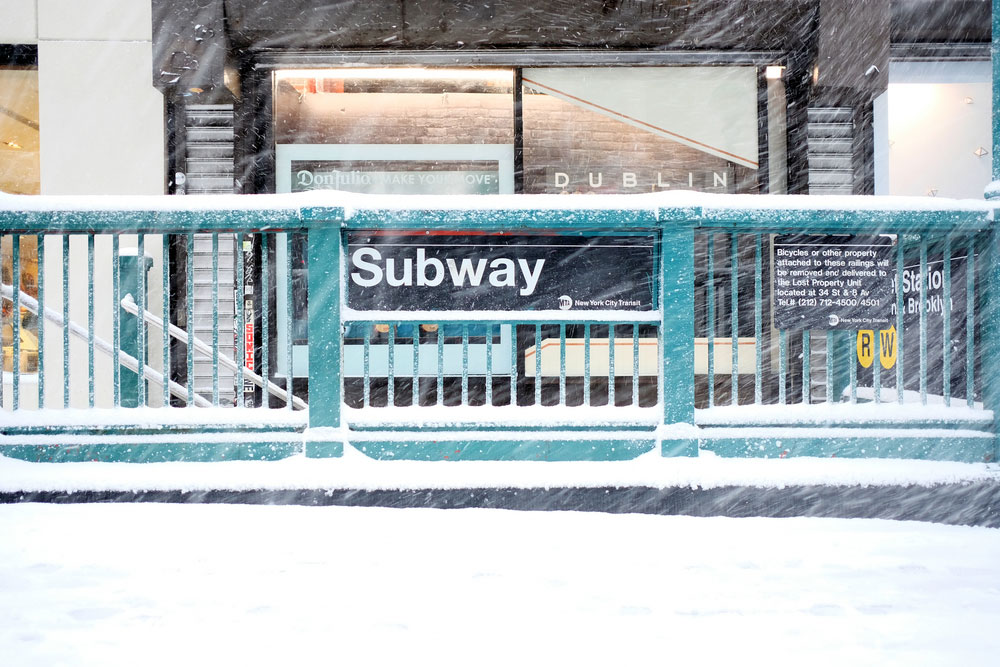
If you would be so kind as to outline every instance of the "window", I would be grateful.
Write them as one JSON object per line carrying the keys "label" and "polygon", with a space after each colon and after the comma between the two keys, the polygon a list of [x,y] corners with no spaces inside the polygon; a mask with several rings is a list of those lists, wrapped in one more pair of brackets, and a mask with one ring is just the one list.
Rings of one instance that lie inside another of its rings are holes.
{"label": "window", "polygon": [[676,189],[726,193],[756,191],[758,162],[757,81],[756,67],[645,67],[623,68],[592,68],[523,69],[525,193],[638,193]]}
{"label": "window", "polygon": [[281,71],[275,78],[275,133],[278,193],[322,188],[372,193],[437,194],[481,194],[513,192],[513,70],[431,69],[420,68],[364,69]]}
{"label": "window", "polygon": [[986,186],[992,179],[991,64],[987,61],[903,61],[890,64],[888,91],[875,102],[875,142],[876,194],[980,199]]}
{"label": "window", "polygon": [[[0,191],[12,194],[36,194],[40,193],[38,85],[37,54],[35,47],[0,46]],[[35,236],[17,238],[7,235],[0,242],[0,277],[4,285],[19,284],[21,292],[37,298],[37,240]],[[37,317],[23,307],[17,316],[20,320],[20,371],[33,373],[37,368]],[[12,301],[3,300],[0,322],[0,346],[2,350],[2,369],[9,372],[13,370],[13,357],[14,315]],[[19,276],[14,276],[14,239],[19,242]]]}
{"label": "window", "polygon": [[[634,193],[676,189],[731,193],[757,192],[763,179],[758,179],[760,71],[756,66],[645,66],[641,67],[560,67],[520,69],[520,90],[514,90],[518,72],[513,68],[446,68],[402,67],[277,70],[273,78],[275,192],[332,189],[371,194]],[[279,234],[274,242],[277,267],[292,253],[291,291],[284,271],[275,275],[277,349],[284,349],[291,329],[293,377],[306,375],[307,346],[305,283],[307,275],[300,239]],[[292,294],[292,326],[285,322],[288,291]],[[285,355],[277,355],[278,375],[287,374]]]}

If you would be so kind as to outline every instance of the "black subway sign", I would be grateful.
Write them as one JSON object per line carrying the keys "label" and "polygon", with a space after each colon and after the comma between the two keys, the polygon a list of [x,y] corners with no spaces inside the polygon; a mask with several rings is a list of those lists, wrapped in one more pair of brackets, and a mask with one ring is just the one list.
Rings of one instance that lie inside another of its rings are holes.
{"label": "black subway sign", "polygon": [[842,329],[850,330],[887,328],[894,319],[894,237],[885,236],[797,235],[777,235],[774,240],[773,280],[774,328],[789,330],[818,329],[823,330]]}
{"label": "black subway sign", "polygon": [[655,233],[600,235],[529,233],[448,233],[358,231],[347,234],[347,306],[358,311],[468,311],[597,310],[648,311],[654,309]]}

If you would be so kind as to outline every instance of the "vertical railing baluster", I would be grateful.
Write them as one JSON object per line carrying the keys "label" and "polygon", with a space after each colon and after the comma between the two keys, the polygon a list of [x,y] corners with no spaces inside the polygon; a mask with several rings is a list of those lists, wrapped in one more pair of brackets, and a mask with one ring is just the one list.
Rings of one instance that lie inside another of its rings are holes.
{"label": "vertical railing baluster", "polygon": [[[87,234],[88,288],[88,404],[92,409],[95,405],[95,323],[94,318],[95,314],[94,303],[95,292],[94,283],[94,250],[95,236],[92,232]],[[144,318],[144,310],[140,309],[139,314],[140,321]],[[144,377],[141,367],[139,377],[141,383]],[[140,252],[140,264],[143,259]]]}
{"label": "vertical railing baluster", "polygon": [[706,307],[707,311],[706,315],[707,365],[708,407],[714,406],[715,402],[714,352],[715,340],[715,322],[714,259],[714,234],[710,232],[707,236],[707,254]]}
{"label": "vertical railing baluster", "polygon": [[755,404],[762,404],[763,352],[762,307],[762,235],[758,233],[755,237],[755,249],[754,270],[755,274],[754,297],[754,325],[755,347],[755,375],[754,400]]}
{"label": "vertical railing baluster", "polygon": [[920,394],[921,404],[927,404],[927,375],[928,371],[927,346],[928,286],[928,277],[927,254],[928,248],[927,235],[923,234],[920,241],[920,310],[919,314],[920,334]]}
{"label": "vertical railing baluster", "polygon": [[212,397],[212,406],[219,405],[219,300],[219,235],[214,231],[211,235],[212,269]]}
{"label": "vertical railing baluster", "polygon": [[590,406],[591,382],[591,323],[586,323],[584,330],[584,376],[583,399],[583,405]]}
{"label": "vertical railing baluster", "polygon": [[[656,384],[656,405],[663,406],[666,400],[663,378],[665,377],[663,360],[661,355],[664,354],[665,344],[664,333],[665,329],[662,324],[662,318],[661,323],[657,324],[655,329],[656,337],[656,354],[655,354],[657,369],[654,376]],[[692,402],[694,397],[692,394]]]}
{"label": "vertical railing baluster", "polygon": [[269,247],[271,234],[261,232],[261,312],[262,324],[261,328],[262,344],[262,376],[265,387],[262,393],[262,407],[270,408],[270,394],[266,388],[270,378],[270,267]]}
{"label": "vertical railing baluster", "polygon": [[[852,352],[848,355],[849,363],[850,403],[855,405],[857,402],[857,362],[854,351],[850,351]],[[853,340],[857,340],[858,331],[852,331]]]}
{"label": "vertical railing baluster", "polygon": [[811,338],[809,330],[803,330],[802,335],[802,402],[806,404],[811,404]]}
{"label": "vertical railing baluster", "polygon": [[412,381],[411,406],[419,406],[419,368],[420,348],[419,344],[420,330],[420,325],[416,323],[412,323]]}
{"label": "vertical railing baluster", "polygon": [[638,406],[639,400],[638,394],[639,386],[639,325],[634,322],[632,326],[633,332],[633,352],[632,397],[631,405]]}
{"label": "vertical railing baluster", "polygon": [[898,233],[896,244],[896,347],[897,354],[896,369],[897,403],[903,405],[905,398],[904,349],[904,310],[903,287],[904,263],[904,248],[903,235]]}
{"label": "vertical railing baluster", "polygon": [[950,234],[945,234],[943,257],[943,291],[942,314],[942,351],[943,399],[946,406],[951,406],[951,275],[951,259],[952,255]]}
{"label": "vertical railing baluster", "polygon": [[[12,245],[12,276],[11,280],[12,292],[12,409],[16,411],[20,406],[20,344],[21,332],[20,295],[21,289],[20,248],[21,236],[14,233],[11,237]],[[2,373],[0,373],[0,381],[2,381]]]}
{"label": "vertical railing baluster", "polygon": [[[138,273],[137,288],[138,293],[137,297],[138,311],[137,323],[138,327],[137,332],[138,402],[138,407],[146,407],[146,384],[145,377],[146,355],[146,328],[145,324],[146,298],[145,236],[145,234],[139,232],[137,243],[137,269]],[[91,399],[91,408],[94,403]]]}
{"label": "vertical railing baluster", "polygon": [[730,264],[731,310],[731,405],[738,406],[738,392],[739,388],[738,377],[738,352],[739,338],[738,321],[739,317],[738,310],[739,305],[738,292],[738,235],[734,232],[731,236]]}
{"label": "vertical railing baluster", "polygon": [[829,329],[826,333],[826,403],[830,403],[834,402],[834,384],[833,380],[834,376],[834,332]]}
{"label": "vertical railing baluster", "polygon": [[285,240],[286,251],[285,256],[286,264],[284,268],[285,274],[285,304],[286,308],[285,319],[285,365],[287,370],[286,387],[286,409],[293,410],[293,387],[294,379],[293,356],[293,318],[294,314],[293,303],[292,260],[292,237],[291,233],[285,233]]}
{"label": "vertical railing baluster", "polygon": [[163,395],[163,407],[170,407],[170,328],[170,306],[169,237],[166,233],[161,236],[162,241],[161,254],[162,314],[162,361],[163,383],[162,387]]}
{"label": "vertical railing baluster", "polygon": [[873,380],[874,402],[881,403],[881,363],[880,359],[881,351],[881,336],[878,330],[873,330],[874,348],[872,365],[873,373]]}
{"label": "vertical railing baluster", "polygon": [[535,323],[535,361],[534,384],[534,405],[540,405],[542,392],[541,383],[542,350],[541,335],[541,324]]}
{"label": "vertical railing baluster", "polygon": [[62,332],[63,344],[63,378],[64,382],[63,399],[63,408],[70,408],[70,345],[69,341],[70,329],[68,325],[70,321],[70,304],[69,283],[70,267],[69,234],[62,235],[62,294],[63,302],[62,306],[63,322]]}
{"label": "vertical railing baluster", "polygon": [[[188,341],[186,348],[187,407],[193,407],[195,403],[194,345],[195,330],[194,325],[194,274],[195,252],[194,235],[190,233],[187,235],[186,290],[186,325]],[[265,389],[264,396],[266,401],[267,393]]]}
{"label": "vertical railing baluster", "polygon": [[517,379],[517,324],[510,324],[510,366],[509,385],[510,399],[509,406],[514,407],[517,405],[516,387]]}
{"label": "vertical railing baluster", "polygon": [[236,264],[236,336],[235,344],[236,370],[236,390],[235,403],[236,407],[245,407],[244,382],[244,368],[246,364],[246,321],[245,298],[245,265],[244,260],[243,235],[237,232],[234,236],[234,256]]}
{"label": "vertical railing baluster", "polygon": [[38,304],[37,321],[37,399],[38,409],[45,409],[45,378],[44,361],[45,331],[45,259],[44,248],[45,236],[40,234],[36,236],[37,260],[37,300]]}
{"label": "vertical railing baluster", "polygon": [[560,337],[560,365],[559,388],[559,405],[565,405],[566,401],[566,327],[565,323],[560,323],[559,327]]}
{"label": "vertical railing baluster", "polygon": [[370,356],[372,324],[366,323],[364,328],[363,359],[363,407],[370,407],[370,384],[371,380],[370,365]]}
{"label": "vertical railing baluster", "polygon": [[787,380],[787,330],[783,329],[779,331],[779,404],[786,404],[787,392],[786,388]]}
{"label": "vertical railing baluster", "polygon": [[121,312],[120,279],[120,243],[119,234],[113,232],[112,237],[112,337],[112,366],[113,406],[116,408],[121,406],[121,372],[120,353],[121,347],[120,328]]}
{"label": "vertical railing baluster", "polygon": [[609,372],[608,381],[608,406],[614,406],[616,398],[616,389],[615,385],[616,371],[615,363],[616,361],[616,344],[615,340],[616,336],[615,324],[608,324],[608,331]]}
{"label": "vertical railing baluster", "polygon": [[485,396],[485,404],[489,406],[493,404],[493,334],[495,325],[490,322],[487,326],[486,351],[486,373]]}
{"label": "vertical railing baluster", "polygon": [[444,375],[444,337],[445,323],[438,323],[437,338],[437,362],[436,385],[436,403],[443,406],[444,394],[443,383]]}
{"label": "vertical railing baluster", "polygon": [[394,366],[395,362],[395,351],[396,323],[391,323],[388,329],[387,354],[387,407],[393,406],[395,401],[395,370]]}
{"label": "vertical railing baluster", "polygon": [[463,322],[462,329],[462,358],[463,362],[462,371],[461,405],[468,405],[469,377],[469,361],[468,357],[469,347],[469,325]]}
{"label": "vertical railing baluster", "polygon": [[975,350],[975,300],[974,296],[975,290],[975,235],[969,235],[967,243],[965,270],[966,274],[966,383],[967,407],[975,408],[974,397]]}

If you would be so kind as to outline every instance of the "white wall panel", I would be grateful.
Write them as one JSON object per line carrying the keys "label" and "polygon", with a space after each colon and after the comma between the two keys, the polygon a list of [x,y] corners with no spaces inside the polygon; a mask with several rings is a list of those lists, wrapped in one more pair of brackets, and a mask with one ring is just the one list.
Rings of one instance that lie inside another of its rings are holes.
{"label": "white wall panel", "polygon": [[32,44],[37,42],[36,5],[36,0],[0,0],[0,44]]}
{"label": "white wall panel", "polygon": [[150,79],[151,47],[149,42],[44,42],[39,43],[39,67],[42,194],[163,194],[163,96],[152,87]]}
{"label": "white wall panel", "polygon": [[151,0],[38,0],[38,39],[43,40],[97,40],[152,41]]}

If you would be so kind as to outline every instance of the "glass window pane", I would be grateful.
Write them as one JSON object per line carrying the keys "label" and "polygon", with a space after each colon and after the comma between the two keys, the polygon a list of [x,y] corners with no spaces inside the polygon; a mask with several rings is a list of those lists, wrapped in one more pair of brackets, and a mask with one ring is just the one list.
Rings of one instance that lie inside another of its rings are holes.
{"label": "glass window pane", "polygon": [[524,70],[524,147],[525,193],[631,193],[683,189],[716,192],[755,192],[757,188],[758,148],[757,73],[753,67],[651,67],[643,68],[557,68]]}
{"label": "glass window pane", "polygon": [[[39,143],[38,76],[37,67],[0,64],[0,191],[16,194],[40,194]],[[37,241],[35,236],[15,237],[5,234],[0,245],[0,278],[5,285],[19,285],[21,291],[37,299]],[[20,370],[24,373],[36,372],[38,355],[37,332],[38,317],[22,306],[17,316],[20,320]],[[0,350],[2,354],[2,371],[13,371],[13,327],[15,315],[11,301],[3,300],[0,321]],[[15,238],[20,238],[20,276],[13,276],[12,247]]]}
{"label": "glass window pane", "polygon": [[38,73],[34,67],[5,66],[0,62],[0,191],[17,194],[40,194],[39,146]]}
{"label": "glass window pane", "polygon": [[276,189],[280,192],[323,189],[376,193],[490,194],[513,191],[513,70],[381,68],[328,70],[280,71],[275,76]]}

